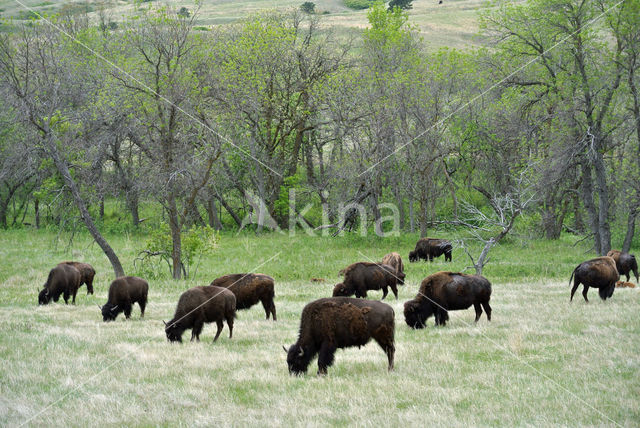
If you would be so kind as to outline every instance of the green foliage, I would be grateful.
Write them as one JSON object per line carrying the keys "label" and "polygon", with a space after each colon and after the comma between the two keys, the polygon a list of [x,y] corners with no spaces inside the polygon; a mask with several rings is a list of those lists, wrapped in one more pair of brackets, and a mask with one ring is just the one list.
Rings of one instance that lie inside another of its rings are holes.
{"label": "green foliage", "polygon": [[344,5],[352,9],[359,10],[370,8],[369,7],[372,5],[373,1],[371,0],[344,0]]}
{"label": "green foliage", "polygon": [[300,5],[300,9],[304,12],[310,14],[314,14],[315,12],[315,3],[307,1],[308,2],[305,2]]}
{"label": "green foliage", "polygon": [[412,9],[412,0],[391,0],[388,5],[388,10],[392,10],[395,8],[399,8],[405,10]]}
{"label": "green foliage", "polygon": [[184,7],[181,7],[177,13],[177,15],[183,18],[189,18],[191,14],[188,8]]}

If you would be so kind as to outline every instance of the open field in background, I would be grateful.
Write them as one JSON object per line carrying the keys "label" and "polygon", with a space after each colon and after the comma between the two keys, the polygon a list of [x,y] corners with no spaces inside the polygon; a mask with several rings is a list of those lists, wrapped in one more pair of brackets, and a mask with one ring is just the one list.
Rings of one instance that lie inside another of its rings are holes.
{"label": "open field in background", "polygon": [[[413,9],[409,10],[410,22],[418,28],[429,48],[452,47],[461,48],[481,44],[480,40],[474,37],[478,30],[477,11],[486,6],[486,0],[445,0],[443,4],[438,4],[438,0],[413,0]],[[208,26],[232,23],[251,14],[270,9],[298,8],[304,0],[203,0],[196,25]],[[342,0],[319,0],[315,2],[317,11],[321,14],[324,25],[332,27],[345,34],[355,34],[368,25],[366,9],[357,11],[345,7]],[[29,12],[20,3],[29,7],[40,13],[52,14],[60,11],[65,5],[83,2],[63,1],[24,0],[19,3],[14,0],[0,0],[0,13],[3,18],[27,19]],[[109,13],[113,21],[122,21],[124,15],[132,11],[134,1],[114,1]],[[195,10],[194,2],[182,0],[166,0],[153,3],[174,5],[178,8],[184,6],[191,10]],[[94,2],[89,1],[91,11],[95,9]],[[145,7],[151,3],[142,3]]]}
{"label": "open field in background", "polygon": [[[407,263],[407,285],[400,287],[400,298],[386,297],[396,312],[396,371],[387,374],[385,355],[374,342],[361,349],[339,350],[326,378],[316,378],[316,360],[305,377],[289,377],[282,347],[296,341],[300,312],[307,301],[330,295],[339,269],[365,255],[376,259],[389,251],[399,251],[405,260],[417,237],[411,234],[389,239],[352,237],[332,238],[273,235],[222,235],[218,251],[200,261],[195,281],[151,279],[146,319],[141,320],[137,305],[129,322],[120,315],[115,323],[103,324],[96,304],[104,304],[112,272],[107,260],[87,235],[78,235],[67,252],[65,234],[54,251],[55,232],[17,230],[0,232],[0,425],[18,425],[29,420],[31,425],[243,425],[252,424],[289,425],[400,424],[458,426],[479,425],[513,426],[530,425],[602,426],[607,425],[637,426],[640,416],[637,398],[640,393],[640,289],[616,289],[612,299],[603,303],[592,288],[590,305],[583,302],[581,294],[569,305],[568,277],[578,262],[591,257],[586,244],[572,245],[577,238],[565,236],[558,242],[513,240],[495,249],[484,274],[493,282],[493,321],[489,324],[484,315],[475,326],[473,310],[452,312],[449,326],[435,329],[432,317],[426,330],[409,330],[402,317],[402,303],[415,295],[421,278],[438,270],[458,270],[469,264],[462,250],[454,249],[453,262]],[[192,286],[205,284],[223,273],[255,270],[275,276],[278,322],[265,321],[261,305],[239,313],[231,341],[226,326],[217,344],[211,344],[215,327],[206,324],[199,344],[188,342],[190,331],[185,332],[183,345],[169,345],[164,335],[162,320],[171,319],[179,293]],[[76,306],[59,304],[37,307],[37,288],[43,284],[49,269],[59,261],[72,258],[92,263],[96,268],[95,295],[87,297],[85,286],[80,289]],[[144,236],[109,237],[129,273],[134,273],[132,260],[143,246]],[[310,283],[310,277],[325,277],[325,283]],[[382,292],[371,292],[370,298],[380,298]],[[255,269],[277,253],[274,259]]]}

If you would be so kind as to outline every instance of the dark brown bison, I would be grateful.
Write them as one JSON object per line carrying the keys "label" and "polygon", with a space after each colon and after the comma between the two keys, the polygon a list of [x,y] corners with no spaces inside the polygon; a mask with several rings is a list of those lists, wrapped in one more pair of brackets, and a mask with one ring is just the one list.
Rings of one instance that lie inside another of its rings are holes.
{"label": "dark brown bison", "polygon": [[274,322],[277,320],[276,309],[274,302],[274,279],[268,275],[248,273],[232,274],[223,276],[214,280],[210,285],[229,289],[236,297],[236,309],[247,309],[261,301],[266,314],[266,319],[269,319],[270,313]]}
{"label": "dark brown bison", "polygon": [[445,272],[438,272],[425,278],[420,285],[419,292],[413,300],[407,301],[404,305],[405,322],[412,328],[424,328],[427,320],[431,315],[435,315],[435,324],[444,326],[449,318],[448,311],[466,309],[473,305],[476,313],[475,323],[479,320],[483,307],[487,315],[487,319],[491,321],[491,308],[489,303],[492,290],[490,282],[485,278],[479,275],[470,275],[461,273]]}
{"label": "dark brown bison", "polygon": [[359,262],[351,265],[341,271],[344,275],[344,281],[336,285],[333,290],[333,296],[351,296],[367,298],[367,290],[376,290],[383,289],[383,294],[382,299],[386,298],[389,286],[397,299],[398,294],[396,285],[397,283],[404,284],[405,273],[397,274],[396,269],[391,266],[368,262]]}
{"label": "dark brown bison", "polygon": [[38,297],[38,303],[42,305],[47,304],[52,300],[57,302],[62,294],[66,305],[69,298],[72,295],[72,303],[75,304],[75,300],[78,288],[80,287],[81,276],[80,272],[73,266],[65,264],[59,264],[50,271],[46,282]]}
{"label": "dark brown bison", "polygon": [[79,285],[86,284],[87,288],[87,294],[93,294],[93,280],[96,273],[94,269],[90,264],[78,262],[70,261],[66,261],[59,264],[65,264],[70,265],[76,268],[80,272],[81,276],[81,281]]}
{"label": "dark brown bison", "polygon": [[445,261],[452,261],[452,245],[448,240],[433,238],[422,238],[417,241],[414,251],[409,252],[409,262],[415,262],[421,259],[431,261],[435,258],[443,254],[445,255]]}
{"label": "dark brown bison", "polygon": [[141,312],[141,318],[143,318],[147,301],[148,291],[148,282],[142,278],[131,276],[124,276],[116,279],[110,284],[107,303],[100,308],[105,322],[115,320],[119,313],[124,312],[126,319],[130,318],[133,304],[138,302]]}
{"label": "dark brown bison", "polygon": [[624,253],[618,250],[610,250],[606,255],[614,259],[619,275],[626,275],[626,281],[628,282],[630,278],[630,272],[633,272],[635,276],[637,282],[639,281],[638,270],[638,266],[634,254]]}
{"label": "dark brown bison", "polygon": [[[396,276],[400,277],[400,273],[404,275],[404,268],[402,260],[400,254],[396,252],[392,252],[384,256],[380,264],[385,264],[394,267],[396,270]],[[404,282],[400,283],[404,285]]]}
{"label": "dark brown bison", "polygon": [[318,354],[318,374],[327,374],[327,368],[333,364],[335,351],[339,348],[344,348],[365,345],[372,338],[377,342],[387,355],[388,361],[388,370],[392,370],[394,365],[394,312],[391,306],[381,302],[344,297],[321,298],[306,305],[302,311],[298,341],[287,349],[283,347],[287,353],[287,363],[290,374],[299,375],[306,372],[311,360]]}
{"label": "dark brown bison", "polygon": [[217,331],[214,338],[214,342],[218,339],[223,327],[223,321],[226,320],[230,333],[228,338],[232,338],[233,325],[236,308],[236,299],[234,294],[225,288],[214,286],[202,286],[189,289],[180,296],[173,319],[165,324],[165,332],[168,340],[182,342],[182,335],[185,329],[192,329],[191,341],[199,341],[199,336],[205,323],[217,322]]}
{"label": "dark brown bison", "polygon": [[601,299],[605,300],[613,295],[616,283],[619,279],[618,271],[614,259],[605,255],[582,263],[576,267],[572,273],[570,280],[570,284],[575,275],[574,284],[571,291],[570,301],[572,301],[575,292],[580,284],[583,284],[583,296],[586,302],[588,302],[587,294],[589,287],[597,288]]}

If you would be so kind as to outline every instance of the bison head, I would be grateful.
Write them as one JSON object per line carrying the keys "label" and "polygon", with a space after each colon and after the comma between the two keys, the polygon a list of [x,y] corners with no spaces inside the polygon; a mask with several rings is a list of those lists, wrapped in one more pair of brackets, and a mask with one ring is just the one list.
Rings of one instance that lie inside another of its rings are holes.
{"label": "bison head", "polygon": [[418,259],[417,252],[414,250],[409,252],[409,260],[410,262],[414,262],[418,261]]}
{"label": "bison head", "polygon": [[167,338],[170,342],[182,342],[182,334],[184,330],[175,323],[171,321],[167,325],[165,322],[166,328],[165,326],[165,331]]}
{"label": "bison head", "polygon": [[343,296],[350,296],[354,294],[352,290],[351,290],[343,283],[339,283],[334,286],[332,297]]}
{"label": "bison head", "polygon": [[110,321],[114,321],[121,310],[119,310],[119,306],[107,302],[101,309],[101,310],[103,317],[103,321],[106,322]]}
{"label": "bison head", "polygon": [[51,299],[51,296],[48,289],[44,287],[44,289],[40,291],[38,297],[38,301],[39,305],[44,305],[49,303]]}
{"label": "bison head", "polygon": [[306,373],[309,364],[312,357],[313,357],[313,353],[309,351],[305,352],[304,348],[300,345],[294,343],[289,349],[283,348],[287,353],[287,361],[289,373],[298,376]]}
{"label": "bison head", "polygon": [[419,329],[423,329],[426,325],[426,321],[433,313],[431,306],[423,303],[425,302],[420,302],[415,299],[405,302],[404,306],[404,310],[405,320],[407,324],[410,328]]}

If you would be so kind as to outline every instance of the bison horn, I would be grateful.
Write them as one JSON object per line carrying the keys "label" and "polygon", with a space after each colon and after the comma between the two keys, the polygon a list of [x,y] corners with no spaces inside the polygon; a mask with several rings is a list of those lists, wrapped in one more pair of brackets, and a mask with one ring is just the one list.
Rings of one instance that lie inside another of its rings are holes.
{"label": "bison horn", "polygon": [[167,326],[167,325],[166,321],[163,320],[164,325]]}
{"label": "bison horn", "polygon": [[301,357],[304,355],[304,350],[301,348],[299,353],[298,356]]}
{"label": "bison horn", "polygon": [[116,310],[118,307],[118,305],[117,305],[112,308],[111,309],[112,312]]}
{"label": "bison horn", "polygon": [[102,309],[102,307],[101,306],[97,304],[97,306],[101,311]]}
{"label": "bison horn", "polygon": [[283,345],[282,347],[286,354],[287,352],[288,354],[288,349]]}

